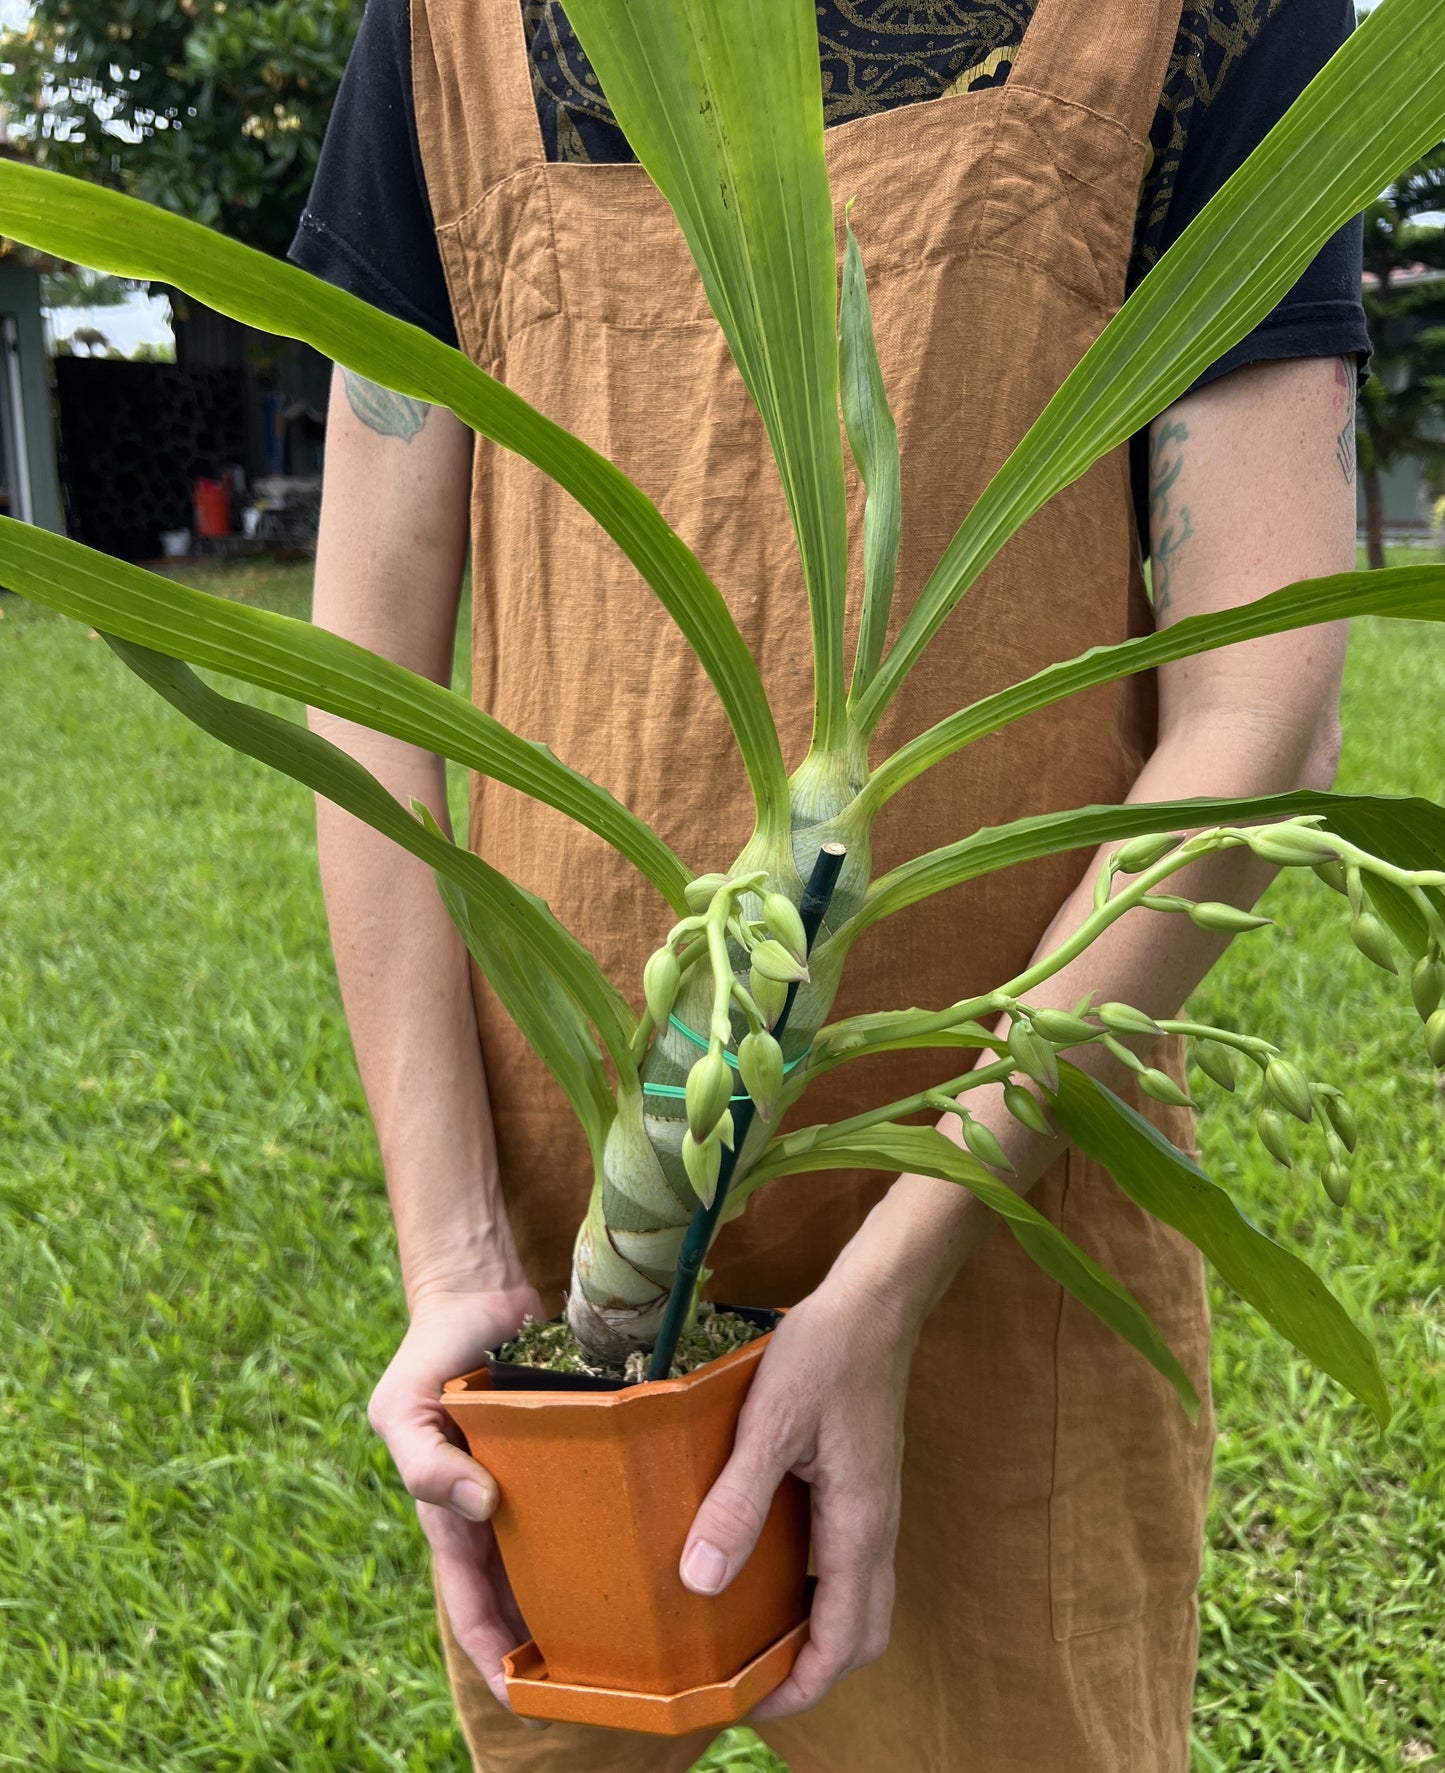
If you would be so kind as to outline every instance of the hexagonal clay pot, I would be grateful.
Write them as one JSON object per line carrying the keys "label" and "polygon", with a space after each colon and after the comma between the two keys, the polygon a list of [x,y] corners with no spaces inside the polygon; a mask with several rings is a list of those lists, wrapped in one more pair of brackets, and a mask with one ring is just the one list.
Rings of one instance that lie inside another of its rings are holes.
{"label": "hexagonal clay pot", "polygon": [[497,1479],[501,1497],[494,1524],[505,1568],[534,1639],[509,1658],[509,1690],[519,1712],[673,1734],[735,1720],[787,1675],[805,1634],[810,1509],[807,1486],[788,1476],[777,1493],[756,1549],[735,1582],[719,1597],[698,1597],[683,1586],[677,1571],[691,1519],[730,1455],[741,1406],[766,1344],[766,1335],[679,1379],[644,1383],[613,1391],[497,1390],[486,1367],[447,1383],[442,1400],[474,1455]]}

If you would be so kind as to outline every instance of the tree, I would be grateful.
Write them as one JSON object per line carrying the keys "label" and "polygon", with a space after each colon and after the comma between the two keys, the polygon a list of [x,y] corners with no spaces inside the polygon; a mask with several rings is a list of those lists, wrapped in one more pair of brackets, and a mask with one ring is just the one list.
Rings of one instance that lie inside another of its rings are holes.
{"label": "tree", "polygon": [[10,148],[36,162],[135,194],[276,254],[284,251],[309,188],[327,116],[362,10],[361,0],[256,0],[251,4],[204,0],[35,0],[27,27],[0,37],[0,96]]}
{"label": "tree", "polygon": [[1362,391],[1358,419],[1359,469],[1365,498],[1369,565],[1384,567],[1382,473],[1411,457],[1435,472],[1445,471],[1445,290],[1445,148],[1444,143],[1394,183],[1366,213],[1364,267],[1373,282],[1366,285],[1364,299],[1374,351],[1372,376]]}

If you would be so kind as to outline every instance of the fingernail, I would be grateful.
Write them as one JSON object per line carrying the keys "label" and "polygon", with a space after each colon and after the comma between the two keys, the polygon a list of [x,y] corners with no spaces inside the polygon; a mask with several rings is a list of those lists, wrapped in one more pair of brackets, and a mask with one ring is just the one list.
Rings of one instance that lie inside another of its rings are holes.
{"label": "fingernail", "polygon": [[482,1522],[490,1518],[492,1511],[492,1499],[486,1488],[476,1480],[462,1479],[454,1485],[451,1494],[451,1505],[455,1510],[473,1521]]}
{"label": "fingernail", "polygon": [[709,1595],[718,1593],[722,1587],[727,1570],[727,1558],[720,1550],[705,1540],[696,1540],[687,1550],[682,1565],[681,1572],[684,1582],[696,1592]]}

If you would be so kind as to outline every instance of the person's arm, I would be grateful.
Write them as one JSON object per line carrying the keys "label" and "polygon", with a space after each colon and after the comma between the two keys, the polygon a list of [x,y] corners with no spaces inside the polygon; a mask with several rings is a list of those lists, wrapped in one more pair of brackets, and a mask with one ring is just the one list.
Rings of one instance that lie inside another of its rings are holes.
{"label": "person's arm", "polygon": [[[889,1637],[906,1373],[922,1322],[996,1219],[961,1187],[906,1173],[875,1208],[820,1286],[776,1330],[745,1405],[732,1457],[697,1515],[681,1562],[685,1583],[705,1593],[720,1590],[746,1562],[780,1476],[791,1469],[812,1484],[818,1579],[808,1642],[790,1678],[755,1711],[759,1721],[809,1709],[837,1679],[883,1654]],[[1243,368],[1188,396],[1154,422],[1151,439],[1151,522],[1156,619],[1161,623],[1250,601],[1289,582],[1351,568],[1355,549],[1353,458],[1355,367],[1332,359],[1308,359]],[[1332,784],[1338,757],[1338,698],[1346,635],[1339,624],[1235,646],[1161,668],[1159,742],[1128,798],[1140,803],[1204,796],[1258,795]],[[1227,944],[1183,918],[1142,912],[1119,920],[1093,947],[1030,996],[1038,1004],[1069,1008],[1086,992],[1172,1017]],[[1065,1147],[1014,1122],[996,1089],[970,1092],[968,1108],[1000,1138],[1016,1172],[1004,1179],[1025,1193]],[[1272,874],[1248,852],[1232,849],[1176,877],[1170,890],[1250,907]],[[1053,950],[1093,909],[1093,879],[1113,845],[1101,850],[1039,944],[1039,956]],[[1117,1063],[1097,1047],[1073,1054],[1109,1083],[1122,1081]],[[957,1117],[944,1116],[939,1128],[961,1144]]]}
{"label": "person's arm", "polygon": [[[425,865],[327,800],[318,799],[318,844],[324,892],[346,1015],[380,1146],[395,1222],[411,1326],[371,1399],[370,1421],[387,1443],[430,1539],[441,1590],[457,1637],[505,1703],[499,1658],[525,1636],[496,1559],[487,1520],[497,1503],[496,1483],[452,1439],[438,1401],[443,1381],[480,1364],[482,1354],[543,1309],[521,1266],[504,1209],[466,951]],[[333,378],[313,612],[315,622],[442,684],[450,682],[460,590],[467,548],[472,435],[450,412],[392,393],[339,369]],[[359,760],[403,805],[420,798],[448,830],[444,766],[437,756],[313,709],[311,726]]]}

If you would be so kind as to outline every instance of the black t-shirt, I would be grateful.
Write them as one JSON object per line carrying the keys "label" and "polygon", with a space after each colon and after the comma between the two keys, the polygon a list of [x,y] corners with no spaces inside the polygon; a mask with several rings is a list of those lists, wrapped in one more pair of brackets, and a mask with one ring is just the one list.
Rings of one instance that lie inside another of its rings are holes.
{"label": "black t-shirt", "polygon": [[[370,0],[336,99],[312,189],[288,256],[307,269],[455,345],[456,338],[419,151],[411,79],[409,0]],[[1353,0],[1202,0],[1186,6],[1151,134],[1151,159],[1141,193],[1129,279],[1131,289],[1233,173],[1354,28]],[[1029,0],[819,0],[817,11],[826,123],[1005,82],[1034,6]],[[1246,363],[1296,357],[1368,355],[1369,343],[1361,297],[1362,232],[1357,222],[1335,235],[1271,314],[1200,377],[1200,385]],[[547,157],[559,161],[614,162],[633,158],[558,0],[519,0]]]}

